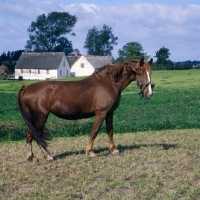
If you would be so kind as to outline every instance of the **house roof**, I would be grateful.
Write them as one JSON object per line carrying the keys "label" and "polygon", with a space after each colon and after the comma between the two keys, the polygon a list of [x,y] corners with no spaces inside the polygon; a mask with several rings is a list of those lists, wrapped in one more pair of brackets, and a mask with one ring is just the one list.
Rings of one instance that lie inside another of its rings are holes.
{"label": "house roof", "polygon": [[84,57],[88,60],[88,62],[95,68],[93,69],[97,69],[107,64],[111,64],[113,59],[113,57],[111,56],[88,56],[90,55]]}
{"label": "house roof", "polygon": [[30,52],[32,53],[27,52],[23,52],[18,61],[15,67],[15,69],[57,69],[59,66],[62,60],[63,56],[65,56],[65,53],[63,52],[50,52],[40,53]]}
{"label": "house roof", "polygon": [[67,59],[69,63],[70,67],[82,56],[67,56]]}
{"label": "house roof", "polygon": [[[113,59],[113,57],[111,56],[101,56],[85,55],[81,55],[95,68],[93,69],[97,69],[107,64],[111,64]],[[68,61],[71,67],[73,66],[73,64],[82,56],[67,56]]]}

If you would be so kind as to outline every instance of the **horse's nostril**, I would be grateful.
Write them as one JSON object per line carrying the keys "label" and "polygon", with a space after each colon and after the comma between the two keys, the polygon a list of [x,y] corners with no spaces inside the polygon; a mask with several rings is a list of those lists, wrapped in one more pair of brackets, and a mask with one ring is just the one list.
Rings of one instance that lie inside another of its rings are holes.
{"label": "horse's nostril", "polygon": [[144,96],[144,98],[149,99],[152,95],[152,93],[146,93]]}

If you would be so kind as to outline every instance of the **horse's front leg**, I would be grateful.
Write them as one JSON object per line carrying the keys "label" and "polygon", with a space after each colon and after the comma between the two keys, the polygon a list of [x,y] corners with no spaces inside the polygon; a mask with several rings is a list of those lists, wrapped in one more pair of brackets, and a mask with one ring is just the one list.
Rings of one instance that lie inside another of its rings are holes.
{"label": "horse's front leg", "polygon": [[120,153],[119,152],[119,151],[116,147],[113,140],[113,111],[112,113],[108,113],[106,116],[106,129],[108,136],[109,144],[109,148],[112,154]]}
{"label": "horse's front leg", "polygon": [[107,114],[99,114],[101,115],[96,115],[95,118],[93,125],[93,126],[90,136],[89,140],[87,145],[86,154],[91,155],[89,156],[94,157],[95,155],[95,153],[93,151],[93,147],[94,141],[98,133],[100,127],[102,123],[105,118],[105,115]]}

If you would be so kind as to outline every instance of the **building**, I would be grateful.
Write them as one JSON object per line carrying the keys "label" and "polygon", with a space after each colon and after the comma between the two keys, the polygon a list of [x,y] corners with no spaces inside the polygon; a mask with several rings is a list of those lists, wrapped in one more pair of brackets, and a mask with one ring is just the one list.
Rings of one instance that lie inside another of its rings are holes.
{"label": "building", "polygon": [[53,79],[64,78],[70,76],[86,76],[90,75],[97,69],[107,64],[112,64],[113,57],[109,56],[100,56],[84,55],[66,56],[64,52],[45,52],[41,53],[29,52],[23,52],[18,61],[15,67],[15,79],[23,79],[40,80]]}
{"label": "building", "polygon": [[15,67],[15,79],[21,79],[19,78],[28,79],[35,79],[39,80],[54,79],[63,78],[71,75],[70,71],[70,67],[66,56],[64,52],[45,52],[39,53],[31,52],[23,52],[18,61]]}
{"label": "building", "polygon": [[90,75],[97,69],[107,64],[112,64],[113,57],[111,56],[98,56],[86,55],[82,55],[80,56],[67,56],[67,58],[71,68],[71,75],[74,76],[86,76]]}

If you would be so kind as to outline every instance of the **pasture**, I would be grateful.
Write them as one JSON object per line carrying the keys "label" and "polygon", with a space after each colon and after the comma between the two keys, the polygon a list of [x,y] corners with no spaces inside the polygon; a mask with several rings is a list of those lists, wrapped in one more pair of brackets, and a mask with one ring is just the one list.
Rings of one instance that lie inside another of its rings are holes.
{"label": "pasture", "polygon": [[16,99],[18,91],[23,83],[29,84],[34,81],[0,81],[0,160],[0,199],[142,199],[200,199],[200,102],[199,95],[200,71],[196,70],[186,71],[153,71],[153,81],[156,85],[154,93],[151,99],[145,102],[139,98],[135,81],[123,91],[120,107],[114,113],[114,140],[120,151],[119,155],[113,156],[109,153],[104,124],[101,128],[100,133],[95,141],[94,150],[99,156],[91,158],[84,154],[93,118],[75,121],[67,121],[50,116],[46,125],[46,131],[52,139],[49,149],[56,161],[48,163],[42,157],[42,152],[34,142],[34,150],[40,162],[26,162],[26,154],[25,135],[26,127],[19,112]]}

